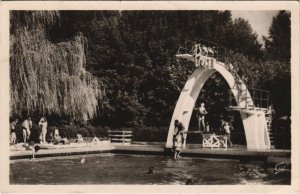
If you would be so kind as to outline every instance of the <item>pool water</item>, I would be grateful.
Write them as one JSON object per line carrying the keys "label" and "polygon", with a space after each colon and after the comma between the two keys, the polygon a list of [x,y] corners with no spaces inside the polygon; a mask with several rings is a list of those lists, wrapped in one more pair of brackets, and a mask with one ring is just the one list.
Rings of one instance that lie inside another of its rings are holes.
{"label": "pool water", "polygon": [[[236,160],[226,160],[190,158],[182,158],[175,160],[171,158],[163,156],[107,154],[94,155],[73,156],[37,159],[33,162],[28,160],[15,160],[10,162],[10,183],[13,184],[70,184],[157,184],[161,185],[176,184],[181,184],[183,185],[187,183],[197,185],[212,185],[221,184],[225,185],[246,184],[290,184],[290,173],[286,174],[280,173],[276,175],[264,169],[262,162],[243,164]],[[147,174],[150,167],[154,167],[153,174]]]}

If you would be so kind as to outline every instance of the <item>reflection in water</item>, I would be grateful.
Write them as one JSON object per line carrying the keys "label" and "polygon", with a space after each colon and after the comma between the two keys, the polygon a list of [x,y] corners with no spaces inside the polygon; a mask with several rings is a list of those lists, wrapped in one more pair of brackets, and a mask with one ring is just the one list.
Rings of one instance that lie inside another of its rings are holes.
{"label": "reflection in water", "polygon": [[268,177],[267,170],[258,165],[248,164],[239,164],[237,167],[236,171],[234,174],[234,176],[240,179],[241,184],[257,184],[255,183],[261,184],[262,181],[263,183],[263,178]]}
{"label": "reflection in water", "polygon": [[239,164],[237,169],[233,176],[235,176],[240,179],[240,183],[243,184],[291,184],[291,174],[287,172],[288,173],[282,173],[281,175],[277,175],[273,170],[269,172],[260,165],[254,164]]}
{"label": "reflection in water", "polygon": [[[290,184],[290,174],[282,174],[274,175],[274,173],[266,171],[263,167],[263,163],[258,162],[254,163],[243,164],[235,160],[210,160],[195,158],[183,158],[175,160],[168,157],[158,156],[124,155],[106,154],[96,155],[84,156],[84,162],[82,162],[83,156],[74,156],[59,158],[43,159],[39,159],[34,162],[30,162],[27,160],[10,162],[10,182],[13,184],[177,184],[210,185],[221,184],[225,185],[242,184]],[[153,173],[147,174],[152,166],[153,168]]]}

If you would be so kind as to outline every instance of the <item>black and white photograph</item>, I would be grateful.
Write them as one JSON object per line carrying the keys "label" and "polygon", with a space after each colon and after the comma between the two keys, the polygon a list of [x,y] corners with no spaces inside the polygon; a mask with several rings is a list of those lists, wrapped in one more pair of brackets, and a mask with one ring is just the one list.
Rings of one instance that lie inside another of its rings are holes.
{"label": "black and white photograph", "polygon": [[[7,143],[7,187],[37,186],[90,185],[143,185],[154,186],[177,185],[186,189],[210,185],[227,186],[285,186],[299,191],[299,177],[293,170],[299,167],[299,159],[293,160],[292,155],[299,153],[299,137],[295,131],[299,123],[295,116],[299,116],[298,108],[299,92],[293,88],[299,89],[299,64],[299,53],[293,52],[298,49],[299,43],[293,41],[293,30],[299,29],[299,9],[293,9],[293,2],[284,6],[267,6],[263,9],[258,9],[253,2],[251,7],[224,7],[204,8],[199,3],[187,2],[191,9],[177,9],[180,3],[165,9],[152,3],[135,8],[105,8],[97,7],[90,9],[68,7],[65,3],[60,9],[45,6],[34,8],[15,8],[6,3],[7,37],[1,25],[1,41],[7,38],[6,51],[2,56],[0,64],[7,67],[7,80],[0,79],[7,100],[0,102],[7,110],[1,120],[1,141]],[[298,183],[292,181],[298,177]]]}

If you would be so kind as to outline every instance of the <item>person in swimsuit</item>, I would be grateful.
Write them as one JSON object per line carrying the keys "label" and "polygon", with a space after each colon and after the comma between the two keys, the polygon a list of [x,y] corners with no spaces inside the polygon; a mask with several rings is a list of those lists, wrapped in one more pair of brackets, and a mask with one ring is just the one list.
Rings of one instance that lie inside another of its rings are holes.
{"label": "person in swimsuit", "polygon": [[222,123],[221,126],[224,131],[226,136],[227,136],[227,142],[231,148],[233,145],[231,139],[231,131],[233,128],[233,127],[229,125],[229,123],[223,120],[222,119]]}
{"label": "person in swimsuit", "polygon": [[28,143],[29,142],[30,134],[31,134],[32,122],[31,117],[29,117],[23,121],[22,125],[23,133],[23,137],[24,143]]}
{"label": "person in swimsuit", "polygon": [[207,113],[207,112],[205,108],[205,103],[201,103],[200,107],[195,109],[197,111],[198,115],[198,128],[200,132],[202,127],[204,132],[206,128],[205,121],[205,116]]}

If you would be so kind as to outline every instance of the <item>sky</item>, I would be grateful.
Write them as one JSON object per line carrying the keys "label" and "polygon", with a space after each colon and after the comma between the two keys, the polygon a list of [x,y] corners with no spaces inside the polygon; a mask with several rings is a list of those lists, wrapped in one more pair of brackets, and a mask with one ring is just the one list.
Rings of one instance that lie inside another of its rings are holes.
{"label": "sky", "polygon": [[258,35],[258,41],[262,44],[264,43],[262,39],[262,36],[268,37],[269,36],[268,32],[273,18],[279,11],[235,11],[233,10],[231,11],[233,20],[238,18],[242,18],[248,20],[252,28]]}

